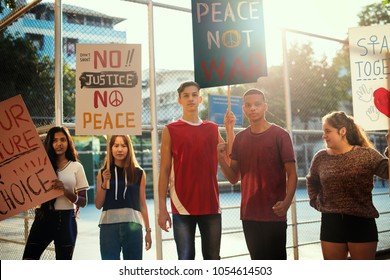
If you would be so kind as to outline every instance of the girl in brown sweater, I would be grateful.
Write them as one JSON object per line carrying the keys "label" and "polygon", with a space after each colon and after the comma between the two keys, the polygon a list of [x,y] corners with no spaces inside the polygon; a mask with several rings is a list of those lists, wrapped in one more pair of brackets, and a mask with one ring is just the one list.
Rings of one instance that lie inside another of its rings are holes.
{"label": "girl in brown sweater", "polygon": [[347,259],[349,252],[351,259],[375,259],[378,239],[378,232],[375,220],[379,215],[372,201],[373,178],[375,174],[384,179],[388,179],[388,159],[380,154],[374,147],[364,132],[354,121],[352,117],[348,116],[343,112],[333,112],[323,117],[323,135],[327,148],[316,153],[312,161],[309,173],[306,178],[309,197],[311,206],[322,213],[321,220],[321,230],[320,235],[322,251],[324,259]]}

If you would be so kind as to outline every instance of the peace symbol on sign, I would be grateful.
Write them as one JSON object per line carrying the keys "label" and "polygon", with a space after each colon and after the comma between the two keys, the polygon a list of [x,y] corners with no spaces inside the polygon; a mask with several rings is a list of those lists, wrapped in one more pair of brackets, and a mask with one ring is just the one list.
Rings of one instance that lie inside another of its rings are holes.
{"label": "peace symbol on sign", "polygon": [[229,48],[234,48],[241,44],[241,37],[237,30],[229,30],[225,32],[224,33],[222,36],[222,41],[223,45]]}
{"label": "peace symbol on sign", "polygon": [[123,102],[123,96],[121,92],[117,90],[115,90],[110,93],[109,100],[110,104],[114,107],[116,107],[122,104]]}

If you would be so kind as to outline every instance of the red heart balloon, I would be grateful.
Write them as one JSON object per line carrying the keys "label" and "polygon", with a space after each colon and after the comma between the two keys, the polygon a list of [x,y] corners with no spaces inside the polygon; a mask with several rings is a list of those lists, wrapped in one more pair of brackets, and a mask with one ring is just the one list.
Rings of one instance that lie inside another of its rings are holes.
{"label": "red heart balloon", "polygon": [[376,107],[379,111],[385,115],[390,118],[390,92],[386,89],[382,87],[375,90],[373,95],[374,97],[374,103]]}

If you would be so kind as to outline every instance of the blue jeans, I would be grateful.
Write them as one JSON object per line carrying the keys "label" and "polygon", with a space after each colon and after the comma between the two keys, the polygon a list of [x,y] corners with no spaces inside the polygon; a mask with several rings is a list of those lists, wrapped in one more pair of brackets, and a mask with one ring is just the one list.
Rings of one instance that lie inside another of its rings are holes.
{"label": "blue jeans", "polygon": [[221,214],[205,215],[185,215],[173,214],[173,231],[179,260],[195,260],[195,237],[196,225],[198,225],[201,237],[202,252],[204,260],[219,260],[220,258],[221,230],[222,232],[221,219]]}
{"label": "blue jeans", "polygon": [[127,223],[104,224],[100,225],[100,251],[102,260],[120,260],[120,256],[121,250],[123,255],[123,260],[142,260],[143,239],[142,232],[142,225],[137,223],[129,222]]}

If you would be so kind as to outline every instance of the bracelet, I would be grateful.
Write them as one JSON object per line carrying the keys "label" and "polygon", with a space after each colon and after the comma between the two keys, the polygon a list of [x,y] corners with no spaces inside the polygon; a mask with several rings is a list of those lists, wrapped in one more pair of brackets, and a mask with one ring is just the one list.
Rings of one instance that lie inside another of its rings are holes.
{"label": "bracelet", "polygon": [[78,202],[79,197],[80,196],[76,195],[76,200],[72,203],[75,204]]}
{"label": "bracelet", "polygon": [[152,231],[151,228],[145,228],[146,233],[147,232],[151,232]]}

